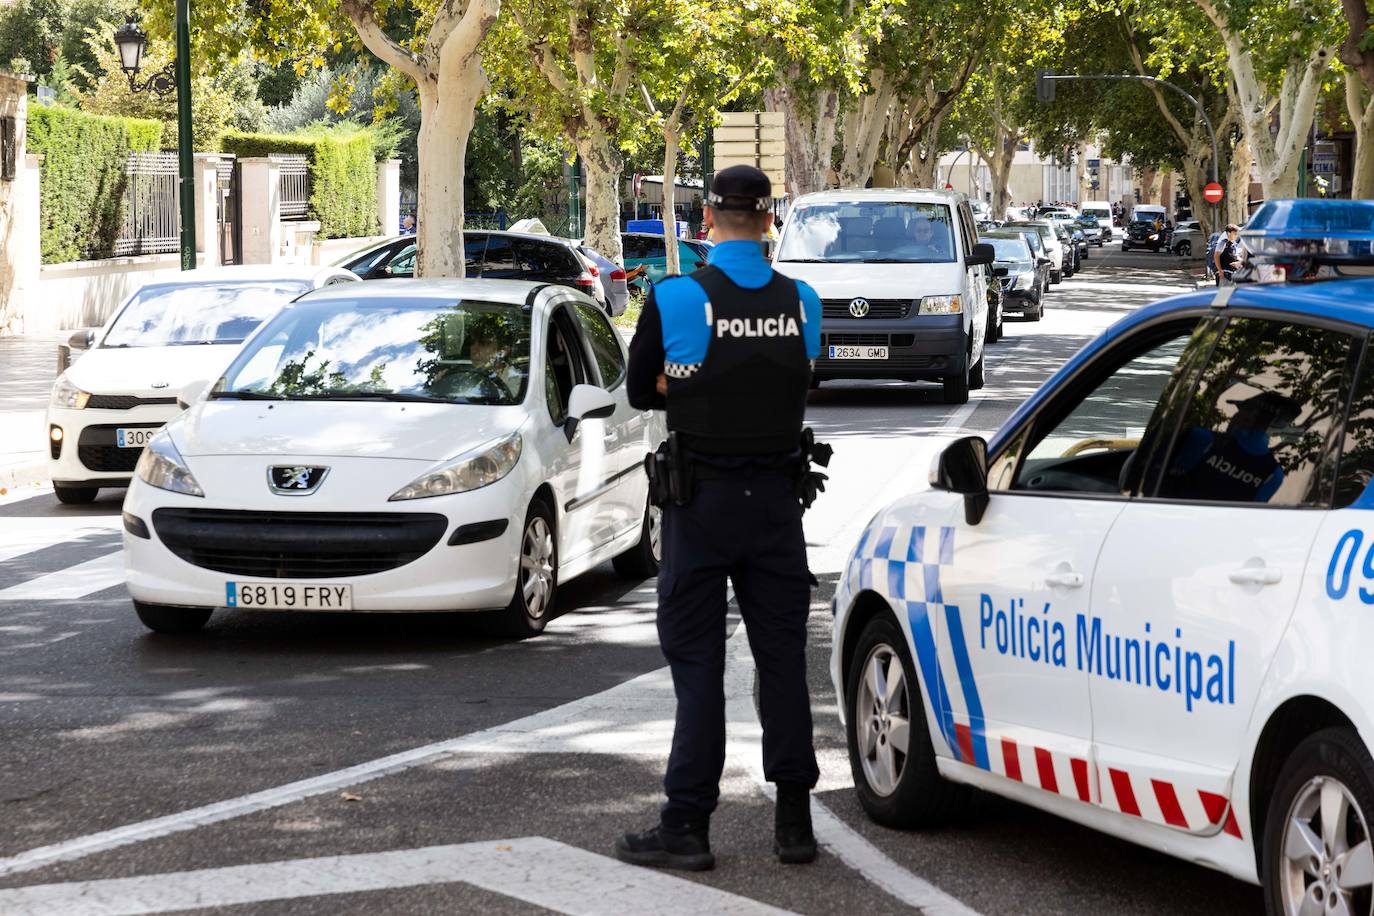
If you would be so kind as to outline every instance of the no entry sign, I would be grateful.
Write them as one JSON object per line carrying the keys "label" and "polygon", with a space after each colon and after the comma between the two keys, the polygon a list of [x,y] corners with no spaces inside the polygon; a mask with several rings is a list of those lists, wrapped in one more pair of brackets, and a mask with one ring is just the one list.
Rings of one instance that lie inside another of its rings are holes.
{"label": "no entry sign", "polygon": [[1203,192],[1203,196],[1206,201],[1211,204],[1217,204],[1223,199],[1224,195],[1223,187],[1219,183],[1211,182],[1204,187]]}

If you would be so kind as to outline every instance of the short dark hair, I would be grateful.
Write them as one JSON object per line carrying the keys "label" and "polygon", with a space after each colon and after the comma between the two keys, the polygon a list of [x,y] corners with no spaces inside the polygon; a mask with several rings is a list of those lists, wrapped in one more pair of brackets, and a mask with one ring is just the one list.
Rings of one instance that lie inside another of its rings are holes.
{"label": "short dark hair", "polygon": [[1228,224],[1225,229],[1225,232],[1229,233],[1234,232],[1239,232],[1241,227],[1235,224]]}

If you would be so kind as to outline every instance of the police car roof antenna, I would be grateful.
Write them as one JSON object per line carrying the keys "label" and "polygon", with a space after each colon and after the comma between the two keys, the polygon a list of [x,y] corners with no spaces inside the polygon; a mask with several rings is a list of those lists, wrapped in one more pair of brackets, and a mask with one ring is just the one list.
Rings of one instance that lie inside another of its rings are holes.
{"label": "police car roof antenna", "polygon": [[[1134,81],[1165,87],[1179,94],[1192,104],[1206,127],[1212,151],[1210,167],[1211,182],[1219,185],[1218,168],[1219,154],[1213,125],[1203,106],[1196,98],[1176,84],[1155,77],[1132,74],[1066,75],[1055,74],[1051,69],[1036,70],[1037,99],[1042,102],[1053,102],[1055,97],[1054,86],[1055,81],[1085,80]],[[1214,229],[1217,222],[1217,204],[1212,204]]]}

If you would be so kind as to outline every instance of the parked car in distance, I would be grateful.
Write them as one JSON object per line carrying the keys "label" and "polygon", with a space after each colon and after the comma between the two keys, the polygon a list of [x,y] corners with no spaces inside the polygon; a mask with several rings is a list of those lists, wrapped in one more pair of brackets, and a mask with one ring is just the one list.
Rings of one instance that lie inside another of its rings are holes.
{"label": "parked car in distance", "polygon": [[85,352],[56,379],[46,417],[50,475],[57,498],[63,503],[80,504],[92,502],[102,487],[126,487],[148,440],[182,409],[177,400],[184,385],[220,371],[259,325],[296,297],[327,285],[356,282],[358,277],[346,269],[279,265],[206,268],[183,272],[171,280],[147,284],[125,300],[102,329],[78,331],[70,340],[71,348]]}
{"label": "parked car in distance", "polygon": [[1106,242],[1111,240],[1112,234],[1109,220],[1105,223],[1095,216],[1085,215],[1078,218],[1075,222],[1083,231],[1090,243],[1102,248]]}
{"label": "parked car in distance", "polygon": [[402,280],[326,290],[298,301],[269,321],[185,414],[153,438],[124,505],[127,584],[140,620],[156,632],[190,632],[202,627],[216,610],[489,612],[499,630],[519,638],[539,634],[556,606],[560,586],[608,560],[629,578],[652,577],[658,568],[658,513],[649,506],[643,459],[665,436],[662,415],[632,408],[626,395],[627,348],[596,301],[561,285],[486,280]]}
{"label": "parked car in distance", "polygon": [[600,282],[604,293],[607,313],[612,317],[617,317],[623,314],[628,306],[629,298],[627,275],[626,270],[588,246],[578,243],[577,250],[590,263],[589,268]]}
{"label": "parked car in distance", "polygon": [[1199,255],[1205,250],[1206,241],[1203,236],[1199,221],[1190,219],[1181,221],[1175,226],[1169,242],[1170,250],[1177,255],[1185,257],[1190,256],[1196,251]]}
{"label": "parked car in distance", "polygon": [[1059,284],[1066,275],[1066,267],[1071,268],[1072,264],[1067,248],[1062,244],[1052,222],[1044,219],[1008,222],[1001,228],[1028,229],[1036,231],[1045,250],[1046,256],[1051,260],[1050,273],[1050,284]]}
{"label": "parked car in distance", "polygon": [[[633,273],[636,268],[643,268],[631,283],[642,290],[668,276],[666,244],[662,235],[650,233],[622,232],[623,256],[627,272]],[[711,244],[704,240],[692,240],[680,238],[677,240],[681,273],[688,274],[705,265]]]}
{"label": "parked car in distance", "polygon": [[[606,308],[606,294],[599,279],[592,274],[575,244],[570,240],[539,234],[467,229],[464,233],[465,257],[465,274],[467,278],[510,279],[557,284],[575,288],[592,297]],[[354,271],[363,280],[409,278],[414,276],[417,250],[415,236],[400,236],[354,253],[340,260],[337,265]]]}
{"label": "parked car in distance", "polygon": [[1044,316],[1043,296],[1049,285],[1049,258],[1034,255],[1024,234],[1003,231],[983,235],[981,239],[994,247],[993,273],[997,276],[1003,293],[1002,302],[1003,314],[1015,313],[1032,321],[1038,321]]}
{"label": "parked car in distance", "polygon": [[1127,225],[1122,244],[1122,252],[1129,251],[1133,249],[1146,249],[1156,252],[1161,250],[1163,243],[1161,239],[1162,233],[1156,230],[1153,222],[1148,220],[1134,220]]}

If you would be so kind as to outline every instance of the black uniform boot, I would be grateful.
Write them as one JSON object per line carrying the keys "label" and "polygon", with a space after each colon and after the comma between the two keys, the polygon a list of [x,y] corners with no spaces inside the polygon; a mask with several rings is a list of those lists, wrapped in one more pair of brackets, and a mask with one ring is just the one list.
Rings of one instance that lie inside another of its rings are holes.
{"label": "black uniform boot", "polygon": [[809,789],[802,785],[778,783],[775,816],[775,837],[774,850],[783,864],[803,864],[813,862],[817,856],[817,845],[813,832],[809,804]]}
{"label": "black uniform boot", "polygon": [[674,832],[666,830],[660,825],[642,833],[627,833],[617,840],[615,850],[617,858],[628,863],[642,866],[694,871],[710,870],[715,864],[714,854],[710,851],[708,832],[704,830],[688,832]]}

